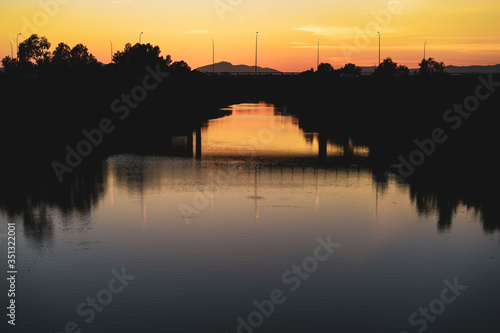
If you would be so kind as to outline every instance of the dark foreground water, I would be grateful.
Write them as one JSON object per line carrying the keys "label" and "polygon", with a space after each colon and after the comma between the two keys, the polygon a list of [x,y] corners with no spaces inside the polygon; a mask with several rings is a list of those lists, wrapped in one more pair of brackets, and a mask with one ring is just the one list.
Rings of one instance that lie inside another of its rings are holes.
{"label": "dark foreground water", "polygon": [[[23,209],[0,209],[1,232],[7,234],[7,222],[16,224],[16,327],[7,324],[8,286],[5,278],[1,284],[3,329],[15,332],[389,332],[499,332],[500,252],[498,231],[486,230],[480,210],[460,202],[444,208],[433,195],[415,195],[408,184],[391,174],[379,179],[371,168],[363,164],[370,154],[369,148],[350,140],[342,144],[327,142],[327,159],[350,156],[350,165],[319,167],[316,162],[321,146],[319,135],[303,133],[296,119],[271,105],[255,103],[233,106],[231,116],[210,121],[201,131],[201,159],[124,154],[108,157],[94,176],[77,183],[62,201],[76,201],[77,205],[28,200]],[[172,138],[172,145],[182,151],[193,142],[181,136]],[[3,253],[7,253],[7,238],[0,238]],[[8,259],[3,256],[5,273]]]}

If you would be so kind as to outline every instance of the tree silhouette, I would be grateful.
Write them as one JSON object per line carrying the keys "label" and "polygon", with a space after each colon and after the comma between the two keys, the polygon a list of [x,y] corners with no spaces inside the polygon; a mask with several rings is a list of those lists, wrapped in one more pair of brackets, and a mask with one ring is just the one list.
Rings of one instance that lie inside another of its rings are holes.
{"label": "tree silhouette", "polygon": [[98,64],[97,59],[89,52],[87,47],[82,44],[78,44],[71,49],[67,44],[63,43],[59,43],[55,49],[52,55],[52,65],[57,69],[67,69],[67,67],[79,68]]}
{"label": "tree silhouette", "polygon": [[378,76],[390,77],[395,76],[405,76],[409,75],[409,70],[407,66],[401,65],[397,66],[399,65],[391,59],[393,58],[387,57],[389,58],[384,59],[382,63],[376,68],[374,74]]}
{"label": "tree silhouette", "polygon": [[63,43],[59,43],[58,45],[53,52],[52,62],[58,65],[69,64],[71,57],[71,49],[67,44]]}
{"label": "tree silhouette", "polygon": [[89,52],[87,47],[82,44],[77,44],[72,50],[71,48],[70,57],[70,63],[74,65],[80,66],[83,65],[96,64],[97,62],[96,58],[90,53]]}
{"label": "tree silhouette", "polygon": [[1,62],[8,72],[18,71],[19,73],[30,74],[43,74],[52,71],[62,73],[70,67],[83,69],[91,65],[98,65],[97,59],[91,54],[86,46],[82,44],[78,44],[72,49],[65,43],[59,43],[52,54],[49,50],[51,45],[46,38],[33,34],[19,45],[19,60],[6,57]]}
{"label": "tree silhouette", "polygon": [[177,61],[172,63],[170,66],[170,67],[172,74],[187,74],[191,73],[191,67],[185,62],[181,60],[182,61]]}
{"label": "tree silhouette", "polygon": [[19,46],[18,58],[20,63],[26,63],[30,62],[38,64],[50,61],[51,55],[49,51],[51,44],[46,37],[40,37],[36,34],[32,34],[29,38],[22,42]]}
{"label": "tree silhouette", "polygon": [[160,64],[160,67],[167,68],[172,62],[170,54],[164,58],[160,55],[161,51],[158,46],[153,46],[150,44],[140,44],[138,43],[133,46],[129,43],[127,43],[123,51],[117,51],[113,57],[113,61],[121,71],[134,72],[132,73],[142,72],[147,66],[154,67]]}
{"label": "tree silhouette", "polygon": [[361,75],[362,71],[362,69],[354,64],[350,63],[348,63],[343,67],[339,69],[339,73],[344,75],[351,76],[357,76]]}
{"label": "tree silhouette", "polygon": [[321,63],[318,65],[317,72],[320,73],[333,73],[334,69],[332,65],[329,63]]}
{"label": "tree silhouette", "polygon": [[13,70],[17,67],[18,63],[17,59],[13,58],[9,57],[11,56],[6,56],[6,57],[2,59],[2,66],[7,70],[5,71],[9,72]]}
{"label": "tree silhouette", "polygon": [[429,58],[427,59],[423,59],[421,63],[419,64],[420,68],[419,71],[419,75],[427,76],[434,75],[444,75],[446,74],[444,70],[445,66],[444,62],[438,62],[433,59],[435,58]]}

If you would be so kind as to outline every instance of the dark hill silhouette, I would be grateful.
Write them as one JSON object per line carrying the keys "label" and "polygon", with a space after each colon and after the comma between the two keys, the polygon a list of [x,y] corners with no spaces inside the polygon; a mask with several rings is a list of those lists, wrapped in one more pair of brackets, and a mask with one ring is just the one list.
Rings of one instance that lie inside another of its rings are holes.
{"label": "dark hill silhouette", "polygon": [[[495,65],[478,66],[452,66],[454,65],[445,66],[445,72],[452,74],[487,74],[491,73],[496,74],[500,73],[500,64]],[[361,66],[363,74],[372,74],[377,66]],[[419,69],[417,68],[411,68],[409,73],[413,73]]]}
{"label": "dark hill silhouette", "polygon": [[[478,66],[455,66],[451,65],[445,67],[445,72],[452,74],[477,74],[500,73],[500,64],[496,65]],[[221,62],[215,64],[215,71],[219,73],[224,72],[254,72],[256,67],[252,66],[240,65],[235,66],[228,62]],[[376,66],[361,66],[363,74],[369,74],[373,73]],[[201,72],[212,72],[212,65],[208,65],[195,69]],[[278,73],[280,71],[269,68],[264,68],[258,67],[259,72],[274,72]],[[0,73],[5,73],[5,68],[0,67]],[[409,70],[412,74],[418,68],[413,68]]]}
{"label": "dark hill silhouette", "polygon": [[473,74],[480,73],[484,74],[488,73],[500,73],[500,64],[496,64],[498,65],[478,66],[455,66],[451,65],[445,67],[445,72],[447,72],[453,74]]}
{"label": "dark hill silhouette", "polygon": [[[255,72],[255,66],[239,65],[233,65],[232,63],[223,61],[224,62],[215,63],[215,72],[219,73],[228,72],[232,73],[251,72]],[[263,73],[280,73],[280,71],[274,69],[268,68],[263,68],[258,66],[257,68],[258,72]],[[203,72],[207,72],[211,73],[213,70],[213,65],[212,64],[196,68],[197,71]]]}

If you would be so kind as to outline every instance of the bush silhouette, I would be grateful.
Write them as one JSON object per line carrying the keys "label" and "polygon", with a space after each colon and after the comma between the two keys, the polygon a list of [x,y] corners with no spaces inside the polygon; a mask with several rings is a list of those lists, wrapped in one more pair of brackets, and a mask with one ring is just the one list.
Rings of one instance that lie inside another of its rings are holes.
{"label": "bush silhouette", "polygon": [[113,61],[120,72],[126,72],[132,74],[141,73],[148,66],[155,67],[159,64],[162,69],[167,69],[172,62],[170,54],[165,57],[160,56],[161,51],[158,46],[153,46],[150,44],[140,44],[138,43],[133,46],[129,43],[127,43],[123,51],[117,51],[113,57]]}
{"label": "bush silhouette", "polygon": [[444,62],[438,62],[433,59],[435,58],[429,58],[427,59],[423,59],[421,63],[419,64],[420,68],[419,71],[419,75],[425,76],[438,75],[445,75],[446,73],[444,70],[445,66]]}
{"label": "bush silhouette", "polygon": [[389,58],[384,59],[382,63],[375,69],[374,75],[384,77],[405,76],[409,76],[409,71],[408,67],[403,65],[399,65],[395,62],[391,59],[393,58],[387,57]]}

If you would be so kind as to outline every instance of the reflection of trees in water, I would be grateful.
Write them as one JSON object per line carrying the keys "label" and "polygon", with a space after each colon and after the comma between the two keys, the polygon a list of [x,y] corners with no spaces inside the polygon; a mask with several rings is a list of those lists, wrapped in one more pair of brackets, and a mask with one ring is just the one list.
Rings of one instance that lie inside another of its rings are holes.
{"label": "reflection of trees in water", "polygon": [[[408,180],[404,180],[396,175],[394,179],[394,185],[408,190],[410,201],[415,207],[419,216],[424,217],[428,217],[437,216],[437,227],[439,232],[444,232],[450,229],[453,221],[457,214],[465,211],[472,212],[481,221],[484,231],[488,233],[492,233],[496,231],[500,231],[500,220],[497,208],[494,203],[494,191],[488,191],[484,189],[484,181],[475,181],[449,175],[432,176],[428,175],[425,179],[421,177]],[[383,194],[388,190],[390,175],[383,169],[372,168],[372,177],[374,186],[376,186],[377,192]]]}
{"label": "reflection of trees in water", "polygon": [[37,204],[33,204],[30,202],[26,202],[20,215],[22,219],[24,235],[31,245],[35,248],[40,248],[51,247],[52,244],[53,232],[54,227],[50,209],[45,203],[41,202]]}
{"label": "reflection of trees in water", "polygon": [[437,213],[438,219],[438,231],[447,231],[451,226],[452,220],[461,202],[458,198],[450,196],[451,193],[446,193],[447,191],[438,190],[430,188],[418,188],[418,184],[417,186],[410,186],[410,198],[412,203],[415,204],[417,211],[419,215],[427,217],[433,214]]}
{"label": "reflection of trees in water", "polygon": [[169,175],[172,171],[167,164],[163,163],[161,158],[150,156],[126,155],[117,155],[108,158],[107,163],[110,167],[110,171],[113,175],[113,180],[118,187],[124,187],[127,191],[139,194],[143,194],[145,189],[157,189],[161,188],[162,180],[167,175],[175,179],[175,173]]}
{"label": "reflection of trees in water", "polygon": [[[5,177],[0,188],[0,212],[4,213],[10,221],[21,220],[26,237],[36,246],[43,247],[51,244],[56,223],[60,219],[62,227],[83,228],[87,226],[89,214],[104,192],[104,184],[106,184],[108,166],[96,161],[92,167],[79,168],[60,185],[52,174],[44,175],[37,174],[26,178],[31,172],[23,170]],[[465,167],[458,164],[449,163],[437,171],[433,168],[422,169],[418,179],[412,179],[398,186],[408,187],[410,199],[415,206],[419,215],[428,216],[438,214],[438,231],[447,231],[460,208],[477,213],[486,232],[500,231],[500,221],[497,210],[493,202],[492,190],[484,190],[484,184],[492,183],[485,175],[479,179],[471,179],[482,171],[470,164]],[[326,164],[326,169],[332,167],[349,168],[355,165],[372,170],[374,184],[377,188],[377,195],[386,191],[389,185],[386,173],[388,167],[393,161],[393,152],[401,153],[401,145],[397,136],[390,140],[385,137],[381,140],[352,136],[346,131],[327,130],[323,137],[331,152],[333,146],[342,148],[341,158],[334,158],[340,163]],[[142,194],[145,188],[162,188],[162,180],[167,174],[170,181],[177,181],[179,176],[159,159],[144,164],[142,157],[135,155],[124,155],[114,160],[117,164],[110,169],[118,186],[124,186],[130,191]],[[318,134],[317,121],[314,117],[300,117],[300,127]],[[147,153],[143,140],[138,143],[135,154]],[[317,139],[317,134],[303,133],[309,143]],[[444,175],[443,170],[454,170],[454,175]],[[366,155],[358,147],[366,148]],[[160,146],[163,141],[156,139]],[[81,220],[77,215],[84,216]]]}
{"label": "reflection of trees in water", "polygon": [[98,202],[104,191],[104,182],[106,178],[106,171],[99,162],[95,165],[90,167],[83,167],[77,170],[62,183],[58,183],[55,177],[51,174],[39,175],[28,175],[26,170],[19,171],[19,174],[7,174],[8,179],[2,179],[2,185],[0,189],[0,211],[7,216],[8,220],[22,223],[25,236],[34,248],[42,248],[48,246],[52,243],[53,233],[57,220],[62,220],[62,227],[72,227],[85,228],[89,218],[82,218],[74,219],[75,216],[87,216]]}
{"label": "reflection of trees in water", "polygon": [[[383,173],[378,169],[387,170],[396,163],[399,155],[408,153],[415,149],[414,139],[428,135],[428,129],[442,124],[440,118],[436,124],[435,114],[442,114],[442,110],[423,105],[405,105],[404,113],[398,106],[385,110],[386,115],[375,112],[364,113],[358,110],[371,110],[370,103],[364,107],[342,106],[326,102],[313,105],[309,101],[296,101],[297,105],[288,104],[287,109],[298,115],[299,127],[306,133],[323,133],[323,138],[329,142],[342,147],[344,151],[342,156],[344,164],[358,164],[374,169],[374,180],[378,186],[385,184]],[[500,231],[500,220],[491,195],[496,189],[485,190],[485,185],[493,183],[489,177],[497,174],[498,170],[484,171],[484,165],[494,164],[491,152],[495,138],[487,135],[495,130],[486,130],[493,122],[486,116],[469,122],[466,130],[460,131],[456,137],[451,137],[445,145],[439,147],[432,161],[426,161],[425,167],[418,168],[418,179],[409,179],[405,184],[410,184],[410,199],[415,205],[419,215],[427,216],[436,212],[438,216],[438,230],[444,231],[450,228],[454,217],[462,206],[478,215],[486,232]],[[483,106],[483,113],[487,112],[489,107]],[[366,147],[366,149],[354,149],[357,147]],[[490,107],[491,114],[496,108]],[[462,149],[468,146],[472,149]]]}
{"label": "reflection of trees in water", "polygon": [[460,209],[474,212],[480,220],[483,226],[484,231],[490,233],[500,230],[500,221],[498,211],[493,203],[493,197],[494,191],[489,191],[485,190],[485,182],[481,181],[466,181],[465,179],[448,175],[440,179],[433,178],[425,180],[417,179],[410,182],[410,198],[417,208],[419,215],[428,216],[432,214],[438,214],[438,231],[447,231],[451,226],[453,219]]}

